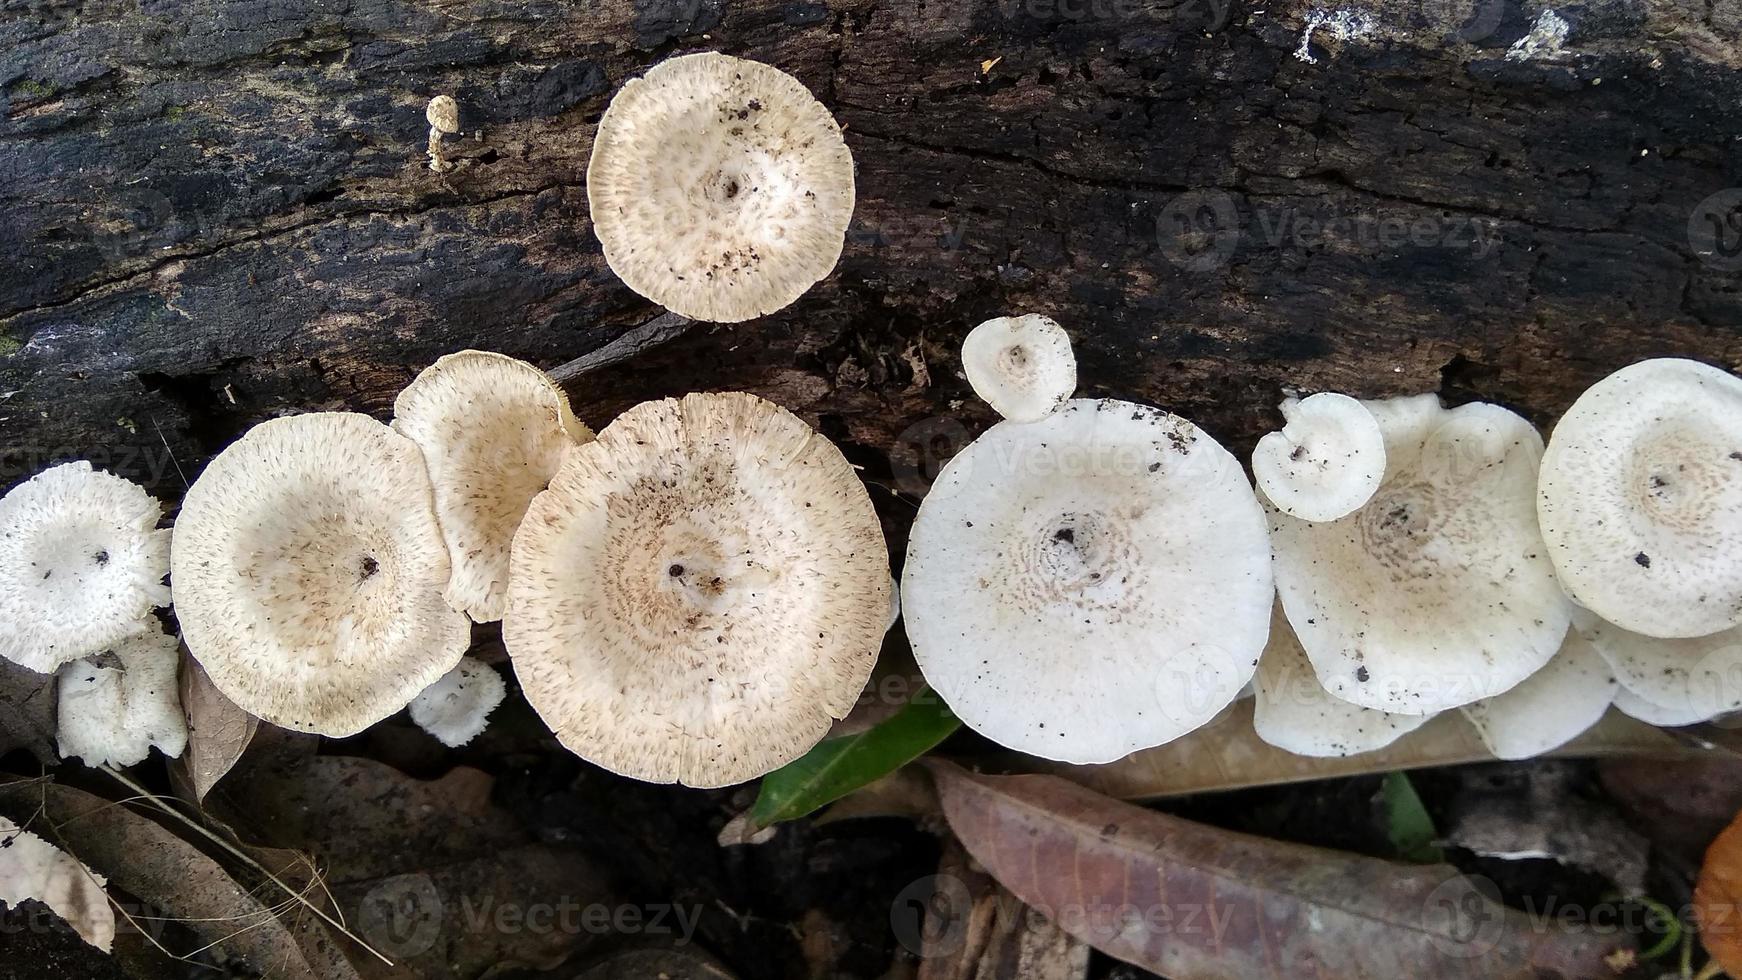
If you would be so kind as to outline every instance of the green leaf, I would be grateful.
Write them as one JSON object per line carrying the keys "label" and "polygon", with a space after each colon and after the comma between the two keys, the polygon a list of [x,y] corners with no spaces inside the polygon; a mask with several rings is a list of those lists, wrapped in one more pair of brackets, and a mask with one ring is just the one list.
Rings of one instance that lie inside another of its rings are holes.
{"label": "green leaf", "polygon": [[1392,849],[1400,859],[1414,863],[1428,864],[1441,862],[1442,858],[1440,850],[1433,843],[1438,836],[1431,818],[1406,773],[1398,771],[1387,774],[1381,789],[1380,796]]}
{"label": "green leaf", "polygon": [[751,815],[753,822],[764,827],[806,815],[894,771],[936,746],[960,726],[960,722],[930,689],[920,691],[907,705],[887,720],[859,734],[823,740],[802,757],[765,777]]}

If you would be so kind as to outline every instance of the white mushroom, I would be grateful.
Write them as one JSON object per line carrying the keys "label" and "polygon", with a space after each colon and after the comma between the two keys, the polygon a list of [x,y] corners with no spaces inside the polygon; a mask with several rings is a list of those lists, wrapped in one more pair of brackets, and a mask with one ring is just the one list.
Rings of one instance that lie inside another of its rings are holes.
{"label": "white mushroom", "polygon": [[1569,631],[1560,651],[1543,668],[1513,688],[1497,696],[1463,706],[1462,710],[1492,754],[1501,759],[1514,760],[1536,757],[1564,745],[1597,723],[1615,700],[1619,688],[1605,661],[1577,630]]}
{"label": "white mushroom", "polygon": [[436,511],[453,570],[445,591],[448,603],[480,623],[500,620],[505,602],[509,551],[514,535],[533,496],[547,487],[568,448],[593,439],[592,433],[574,417],[564,391],[533,365],[499,354],[470,350],[442,357],[419,375],[396,399],[393,429],[416,443],[423,452],[434,490]]}
{"label": "white mushroom", "polygon": [[1273,611],[1269,640],[1254,679],[1254,727],[1261,740],[1298,755],[1317,757],[1348,756],[1381,749],[1428,721],[1430,716],[1395,714],[1364,708],[1335,697],[1324,689],[1278,603]]}
{"label": "white mushroom", "polygon": [[185,496],[172,551],[172,577],[184,642],[220,691],[242,709],[276,725],[333,736],[351,735],[399,710],[456,664],[471,640],[467,620],[442,600],[450,565],[434,511],[433,492],[422,455],[413,442],[365,415],[317,413],[266,421],[216,456]]}
{"label": "white mushroom", "polygon": [[1363,403],[1345,395],[1323,392],[1300,399],[1288,398],[1280,406],[1286,425],[1260,438],[1252,457],[1252,467],[1258,489],[1279,511],[1306,521],[1335,521],[1366,505],[1380,485],[1386,468],[1384,439],[1376,419]]}
{"label": "white mushroom", "polygon": [[678,314],[700,320],[737,323],[787,306],[835,268],[855,206],[853,159],[833,118],[799,81],[769,65],[709,52],[670,58],[622,86],[599,121],[587,174],[589,209],[608,264],[631,289]]}
{"label": "white mushroom", "polygon": [[456,666],[412,700],[409,706],[410,717],[419,727],[448,747],[460,747],[485,730],[489,715],[505,698],[505,685],[499,674],[488,665],[470,656],[463,656]]}
{"label": "white mushroom", "polygon": [[1365,507],[1339,520],[1317,524],[1275,512],[1272,531],[1278,584],[1284,608],[1320,678],[1333,695],[1366,707],[1406,714],[1429,714],[1505,692],[1542,667],[1560,647],[1569,623],[1570,606],[1553,575],[1535,522],[1534,491],[1542,440],[1527,420],[1496,406],[1476,403],[1448,411],[1428,395],[1369,404],[1385,438],[1387,469],[1383,484]]}
{"label": "white mushroom", "polygon": [[503,637],[526,697],[565,746],[599,766],[640,779],[705,787],[731,785],[762,775],[802,755],[855,705],[881,647],[889,604],[889,562],[882,531],[864,486],[839,450],[793,414],[751,394],[697,394],[638,405],[601,431],[596,441],[573,450],[547,491],[536,496],[514,542]]}
{"label": "white mushroom", "polygon": [[1647,714],[1678,720],[1653,723],[1678,725],[1688,724],[1742,708],[1742,626],[1703,637],[1668,639],[1648,636],[1623,629],[1582,608],[1574,608],[1574,629],[1584,635],[1633,697],[1626,700],[1628,713],[1638,717]]}
{"label": "white mushroom", "polygon": [[90,766],[128,767],[144,760],[154,745],[170,758],[179,757],[187,742],[187,727],[179,696],[178,678],[179,654],[176,640],[153,624],[148,629],[120,641],[102,655],[84,658],[60,668],[58,680],[57,734],[60,754],[67,758],[77,757]]}
{"label": "white mushroom", "polygon": [[1113,400],[1073,400],[1036,423],[997,423],[942,468],[913,525],[902,584],[904,618],[916,659],[929,683],[967,725],[999,744],[1043,758],[1078,763],[1106,762],[1177,737],[1214,718],[1252,676],[1267,636],[1274,585],[1262,511],[1238,462],[1212,438],[1185,420],[1147,406]]}
{"label": "white mushroom", "polygon": [[116,932],[116,919],[105,890],[106,881],[76,859],[34,833],[23,829],[4,817],[0,817],[0,902],[13,906],[31,898],[47,906],[70,925],[84,941],[105,953],[110,952]]}
{"label": "white mushroom", "polygon": [[16,487],[0,499],[0,637],[0,655],[38,673],[50,673],[59,666],[101,650],[144,627],[154,607],[168,604],[171,595],[163,580],[169,571],[170,530],[156,528],[163,514],[162,504],[137,485],[80,461],[53,467]]}
{"label": "white mushroom", "polygon": [[1660,727],[1680,727],[1704,722],[1713,716],[1687,702],[1675,707],[1656,704],[1639,695],[1623,686],[1618,686],[1613,702],[1615,707],[1623,713],[1637,720]]}
{"label": "white mushroom", "polygon": [[1742,381],[1714,367],[1682,359],[1656,359],[1621,368],[1582,394],[1556,425],[1542,463],[1539,507],[1542,529],[1557,572],[1574,599],[1611,623],[1648,636],[1683,638],[1713,634],[1742,624]]}
{"label": "white mushroom", "polygon": [[1076,363],[1069,336],[1059,324],[1045,316],[1030,314],[1012,317],[1000,317],[985,321],[969,332],[962,347],[962,362],[966,376],[975,393],[1003,417],[1014,422],[1035,422],[1056,410],[1074,395],[1077,383]]}

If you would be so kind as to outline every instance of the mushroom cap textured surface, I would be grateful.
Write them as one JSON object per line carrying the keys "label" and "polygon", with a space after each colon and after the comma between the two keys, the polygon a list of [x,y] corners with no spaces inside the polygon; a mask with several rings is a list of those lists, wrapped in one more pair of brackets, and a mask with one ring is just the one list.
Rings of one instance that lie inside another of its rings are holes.
{"label": "mushroom cap textured surface", "polygon": [[127,767],[143,761],[155,745],[169,758],[178,757],[186,746],[187,726],[179,696],[178,671],[180,656],[176,640],[153,623],[145,630],[118,642],[102,655],[84,658],[60,668],[58,680],[57,740],[60,754],[67,758],[78,757],[88,766]]}
{"label": "mushroom cap textured surface", "polygon": [[1681,638],[1712,634],[1742,624],[1742,381],[1715,367],[1684,359],[1654,359],[1618,370],[1583,393],[1555,426],[1543,459],[1538,504],[1543,533],[1558,575],[1575,600],[1611,623],[1650,636]]}
{"label": "mushroom cap textured surface", "polygon": [[1742,708],[1742,626],[1707,636],[1675,639],[1652,637],[1626,630],[1582,608],[1574,608],[1574,630],[1584,635],[1611,669],[1621,686],[1658,709],[1658,715],[1687,719],[1670,724],[1687,724]]}
{"label": "mushroom cap textured surface", "polygon": [[457,665],[410,702],[409,714],[415,724],[449,748],[463,746],[486,728],[489,714],[505,699],[505,685],[499,674],[490,666],[471,656],[463,656]]}
{"label": "mushroom cap textured surface", "polygon": [[602,430],[596,441],[573,450],[548,489],[535,498],[514,542],[503,638],[527,698],[564,745],[587,760],[633,778],[711,788],[750,780],[801,756],[852,708],[872,671],[889,611],[890,566],[880,524],[865,488],[838,448],[791,413],[752,394],[694,394],[637,405]]}
{"label": "mushroom cap textured surface", "polygon": [[514,535],[532,498],[547,486],[569,448],[592,439],[594,434],[574,417],[566,394],[544,373],[526,362],[495,353],[470,350],[444,356],[422,372],[395,400],[394,430],[411,439],[422,451],[434,490],[435,507],[453,570],[445,591],[448,603],[479,623],[500,620],[505,604],[509,553]]}
{"label": "mushroom cap textured surface", "polygon": [[904,622],[924,677],[967,725],[1001,745],[1044,758],[1075,763],[1104,763],[1171,740],[1206,723],[1231,701],[1253,675],[1268,634],[1273,584],[1263,513],[1238,461],[1197,426],[1153,407],[1113,400],[1073,400],[1037,423],[996,423],[942,468],[913,525],[902,583]]}
{"label": "mushroom cap textured surface", "polygon": [[1555,580],[1537,528],[1533,494],[1542,441],[1528,421],[1496,405],[1470,404],[1448,411],[1431,395],[1368,403],[1385,436],[1387,471],[1381,487],[1364,507],[1335,522],[1310,522],[1273,511],[1272,532],[1278,586],[1285,612],[1328,691],[1363,707],[1406,714],[1430,714],[1507,691],[1546,664],[1563,643],[1572,606]]}
{"label": "mushroom cap textured surface", "polygon": [[766,64],[709,52],[672,57],[622,85],[599,122],[586,177],[591,217],[609,266],[631,289],[678,314],[703,321],[739,322],[784,308],[832,271],[842,251],[855,199],[853,160],[834,118],[800,81]]}
{"label": "mushroom cap textured surface", "polygon": [[0,839],[6,846],[0,847],[0,902],[15,906],[26,899],[34,899],[46,905],[64,920],[88,943],[104,953],[110,952],[116,932],[116,919],[105,890],[106,881],[75,858],[34,833],[24,830],[7,818],[0,816]]}
{"label": "mushroom cap textured surface", "polygon": [[1252,457],[1252,468],[1258,489],[1279,511],[1299,519],[1318,522],[1337,520],[1357,510],[1369,500],[1382,482],[1386,466],[1384,437],[1370,410],[1357,399],[1325,391],[1300,400],[1288,399],[1281,405],[1285,426],[1260,438]]}
{"label": "mushroom cap textured surface", "polygon": [[1541,669],[1505,693],[1460,707],[1492,754],[1505,761],[1536,757],[1564,745],[1596,724],[1614,701],[1619,687],[1606,662],[1586,638],[1575,630],[1569,631],[1560,651]]}
{"label": "mushroom cap textured surface", "polygon": [[1273,613],[1269,639],[1254,679],[1254,726],[1258,736],[1267,743],[1299,755],[1315,757],[1350,756],[1383,748],[1427,722],[1433,716],[1395,714],[1361,707],[1335,697],[1324,689],[1278,603]]}
{"label": "mushroom cap textured surface", "polygon": [[1047,416],[1071,398],[1077,386],[1077,367],[1069,336],[1059,324],[1044,315],[1030,314],[989,319],[972,329],[963,342],[962,363],[966,377],[976,394],[1006,419],[1015,422],[1033,422]]}
{"label": "mushroom cap textured surface", "polygon": [[101,650],[143,628],[153,608],[170,603],[170,590],[163,580],[169,571],[170,530],[156,528],[164,511],[161,503],[136,484],[78,461],[53,467],[15,487],[0,500],[0,646],[0,655],[33,671],[48,674],[61,665]]}
{"label": "mushroom cap textured surface", "polygon": [[172,578],[184,642],[218,689],[243,710],[281,727],[333,736],[352,735],[400,709],[454,665],[471,642],[468,621],[442,599],[450,571],[425,463],[415,443],[370,417],[348,413],[316,413],[272,420],[256,426],[213,459],[185,496],[172,552]]}

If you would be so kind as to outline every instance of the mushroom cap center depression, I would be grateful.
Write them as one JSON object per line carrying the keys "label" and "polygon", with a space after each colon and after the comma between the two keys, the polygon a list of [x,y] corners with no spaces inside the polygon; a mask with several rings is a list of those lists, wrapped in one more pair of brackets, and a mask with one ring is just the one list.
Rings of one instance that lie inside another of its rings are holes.
{"label": "mushroom cap center depression", "polygon": [[1125,592],[1134,571],[1139,569],[1124,520],[1095,510],[1044,515],[1021,526],[1014,554],[1018,560],[1014,572],[1018,584],[1045,601],[1108,607],[1123,605]]}
{"label": "mushroom cap center depression", "polygon": [[26,543],[24,557],[33,573],[24,578],[44,600],[56,606],[78,606],[90,601],[92,592],[102,593],[104,598],[126,583],[130,571],[114,561],[117,535],[114,529],[89,520],[81,520],[76,523],[59,527],[48,533],[33,535]]}
{"label": "mushroom cap center depression", "polygon": [[1708,428],[1692,420],[1670,417],[1657,420],[1639,436],[1628,455],[1629,464],[1624,484],[1651,522],[1679,531],[1700,532],[1713,529],[1711,519],[1713,512],[1742,510],[1742,453],[1735,447],[1713,441]]}
{"label": "mushroom cap center depression", "polygon": [[397,616],[403,600],[398,586],[397,561],[398,547],[391,532],[391,520],[372,520],[363,502],[323,498],[290,505],[295,511],[312,515],[305,521],[261,524],[262,535],[248,552],[237,556],[235,570],[249,584],[245,593],[254,599],[255,614],[272,625],[289,649],[301,652],[309,669],[371,656],[373,647],[372,632]]}
{"label": "mushroom cap center depression", "polygon": [[1429,554],[1439,537],[1448,531],[1445,511],[1447,503],[1433,484],[1417,481],[1398,481],[1382,485],[1371,500],[1357,515],[1358,527],[1364,549],[1380,565],[1403,577],[1432,577],[1434,566]]}

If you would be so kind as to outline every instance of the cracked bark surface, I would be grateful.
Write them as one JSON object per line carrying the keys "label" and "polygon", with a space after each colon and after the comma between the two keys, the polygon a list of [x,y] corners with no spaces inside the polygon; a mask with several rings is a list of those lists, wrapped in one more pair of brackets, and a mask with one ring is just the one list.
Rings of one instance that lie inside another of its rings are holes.
{"label": "cracked bark surface", "polygon": [[[843,122],[859,168],[859,211],[838,271],[786,312],[734,328],[699,325],[670,340],[571,381],[579,414],[595,428],[635,401],[700,389],[750,389],[794,409],[838,439],[873,481],[899,483],[991,420],[959,375],[958,342],[982,318],[1025,310],[1052,314],[1077,338],[1084,393],[1146,400],[1188,416],[1242,454],[1271,425],[1285,387],[1375,396],[1431,390],[1501,401],[1543,425],[1600,375],[1644,356],[1677,354],[1742,368],[1742,264],[1704,246],[1742,231],[1724,190],[1742,187],[1742,9],[1727,0],[1586,0],[1557,8],[1569,27],[1562,51],[1509,59],[1543,8],[1510,0],[1370,0],[1364,36],[1302,35],[1317,9],[1299,0],[665,0],[274,3],[267,0],[3,0],[0,16],[0,350],[0,486],[57,461],[86,456],[174,500],[208,457],[252,423],[287,412],[347,408],[386,416],[396,390],[440,354],[475,345],[553,367],[603,349],[659,313],[609,274],[588,224],[583,172],[596,120],[617,84],[668,54],[706,46],[774,63],[808,83]],[[464,132],[443,143],[452,172],[427,169],[423,105],[440,92],[458,99]],[[911,508],[888,500],[896,538]]]}

